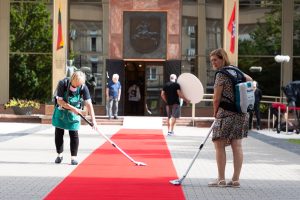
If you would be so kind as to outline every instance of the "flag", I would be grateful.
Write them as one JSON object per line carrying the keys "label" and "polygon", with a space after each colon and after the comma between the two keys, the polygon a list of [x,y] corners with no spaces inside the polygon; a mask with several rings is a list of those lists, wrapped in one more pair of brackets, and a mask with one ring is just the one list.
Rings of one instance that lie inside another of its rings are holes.
{"label": "flag", "polygon": [[64,43],[62,35],[62,31],[61,16],[61,8],[59,5],[58,18],[58,28],[57,43],[57,50],[61,49],[62,47],[63,49]]}
{"label": "flag", "polygon": [[230,33],[231,33],[230,48],[230,52],[233,53],[234,53],[235,49],[235,45],[236,29],[236,20],[235,16],[236,10],[236,2],[234,2],[234,7],[232,11],[231,16],[229,21],[228,26],[227,28]]}

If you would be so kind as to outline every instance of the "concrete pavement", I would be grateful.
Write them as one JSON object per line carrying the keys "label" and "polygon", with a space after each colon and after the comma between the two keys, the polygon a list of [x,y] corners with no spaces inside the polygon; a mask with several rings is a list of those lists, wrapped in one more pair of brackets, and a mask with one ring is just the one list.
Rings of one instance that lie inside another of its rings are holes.
{"label": "concrete pavement", "polygon": [[[299,135],[283,133],[279,135],[275,132],[266,132],[266,129],[259,132],[251,131],[248,138],[244,140],[243,144],[244,148],[244,163],[241,175],[241,188],[236,189],[232,188],[211,188],[207,187],[207,183],[217,177],[217,170],[214,156],[215,152],[210,138],[206,143],[182,185],[187,200],[244,199],[275,200],[279,199],[298,200],[300,196],[300,145],[294,145],[288,142],[286,138],[300,138]],[[58,165],[53,163],[56,156],[54,142],[54,129],[51,125],[20,123],[0,123],[0,199],[28,200],[37,199],[42,199],[73,170],[77,167],[70,165],[69,141],[68,132],[65,136],[65,147],[63,164]],[[193,156],[197,151],[199,146],[203,141],[208,132],[208,128],[201,128],[178,126],[174,136],[166,136],[166,140],[173,159],[173,161],[179,177],[183,175],[191,161]],[[80,133],[80,144],[78,158],[79,161],[83,161],[91,152],[105,142],[104,138],[94,131],[88,126],[82,126]],[[107,136],[111,136],[119,130],[121,126],[104,125],[99,127]],[[227,147],[227,155],[228,162],[226,172],[226,178],[229,180],[233,170],[232,163],[232,157],[230,147]],[[164,134],[166,135],[166,127],[163,127]]]}

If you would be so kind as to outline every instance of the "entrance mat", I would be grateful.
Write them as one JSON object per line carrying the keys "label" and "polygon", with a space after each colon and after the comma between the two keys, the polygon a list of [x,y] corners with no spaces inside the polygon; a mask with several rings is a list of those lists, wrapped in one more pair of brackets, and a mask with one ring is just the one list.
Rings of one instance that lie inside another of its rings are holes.
{"label": "entrance mat", "polygon": [[163,121],[162,117],[142,117],[126,116],[125,118],[124,116],[123,127],[125,129],[160,129],[161,131],[162,127]]}
{"label": "entrance mat", "polygon": [[128,200],[180,200],[185,199],[181,186],[175,186],[169,183],[169,181],[178,178],[165,139],[161,130],[129,129],[122,129],[111,138],[122,150],[123,150],[136,161],[143,162],[147,164],[146,166],[137,166],[109,143],[107,142],[97,149],[89,156],[68,176],[52,191],[44,199],[75,199]]}

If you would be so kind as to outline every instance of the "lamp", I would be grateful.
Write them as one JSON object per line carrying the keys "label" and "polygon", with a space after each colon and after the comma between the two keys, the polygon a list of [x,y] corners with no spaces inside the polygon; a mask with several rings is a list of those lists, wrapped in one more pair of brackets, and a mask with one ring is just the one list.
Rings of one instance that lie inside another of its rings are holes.
{"label": "lamp", "polygon": [[262,71],[262,67],[260,66],[251,66],[249,69],[250,72],[261,72]]}
{"label": "lamp", "polygon": [[288,55],[279,55],[275,56],[275,61],[279,63],[288,62],[289,62],[290,58]]}
{"label": "lamp", "polygon": [[289,62],[290,58],[290,56],[286,55],[277,55],[276,57],[275,55],[275,60],[277,63],[281,63],[280,78],[280,97],[282,103],[282,101],[283,93],[281,88],[283,87],[283,63],[285,62]]}

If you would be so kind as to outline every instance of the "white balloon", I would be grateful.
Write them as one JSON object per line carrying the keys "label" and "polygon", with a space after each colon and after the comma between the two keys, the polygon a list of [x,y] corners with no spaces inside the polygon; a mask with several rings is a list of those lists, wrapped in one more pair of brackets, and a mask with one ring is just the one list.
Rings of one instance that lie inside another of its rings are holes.
{"label": "white balloon", "polygon": [[202,100],[204,95],[204,91],[203,86],[200,80],[194,75],[190,73],[183,73],[178,77],[177,81],[179,84],[182,92],[185,97],[191,101],[191,103],[195,103],[194,104],[198,103]]}

